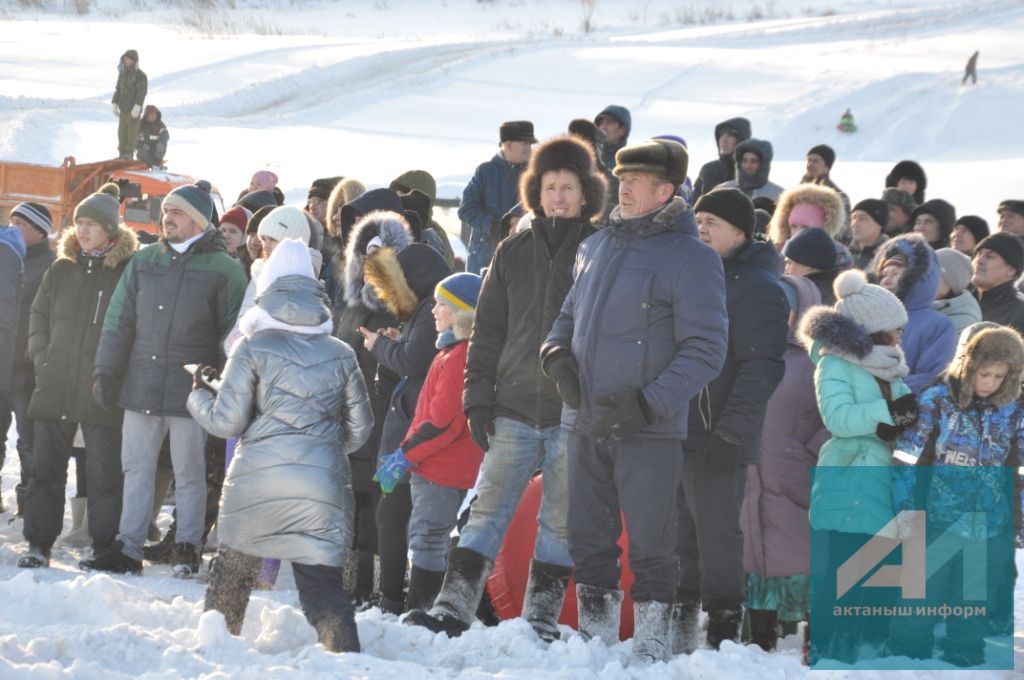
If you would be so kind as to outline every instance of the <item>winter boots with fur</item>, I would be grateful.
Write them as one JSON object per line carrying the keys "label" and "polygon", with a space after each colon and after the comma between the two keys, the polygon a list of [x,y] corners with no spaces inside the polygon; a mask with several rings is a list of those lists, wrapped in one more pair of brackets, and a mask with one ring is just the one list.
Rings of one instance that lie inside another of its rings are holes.
{"label": "winter boots with fur", "polygon": [[560,638],[558,627],[558,621],[564,602],[567,586],[572,573],[572,567],[559,565],[533,560],[530,566],[530,572],[525,594],[522,615],[532,627],[540,639],[546,642],[551,642]]}
{"label": "winter boots with fur", "polygon": [[585,640],[599,638],[608,646],[615,644],[619,641],[621,607],[624,595],[620,589],[610,589],[585,584],[577,583],[576,588],[578,611],[578,630]]}
{"label": "winter boots with fur", "polygon": [[444,632],[450,637],[456,637],[469,629],[482,596],[485,583],[494,564],[481,554],[469,549],[457,547],[452,549],[441,589],[432,608],[428,611],[421,609],[411,609],[403,622],[409,625],[416,625],[425,627],[435,632]]}

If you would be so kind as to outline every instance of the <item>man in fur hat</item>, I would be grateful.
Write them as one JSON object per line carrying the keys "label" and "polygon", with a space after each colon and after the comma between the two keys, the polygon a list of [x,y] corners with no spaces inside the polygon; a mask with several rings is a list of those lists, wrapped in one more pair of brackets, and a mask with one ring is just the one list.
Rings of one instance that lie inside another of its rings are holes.
{"label": "man in fur hat", "polygon": [[688,159],[685,147],[671,140],[653,140],[625,147],[617,153],[615,173],[620,179],[619,204],[611,213],[609,225],[580,246],[574,271],[576,279],[541,350],[542,364],[563,397],[562,426],[569,430],[569,548],[575,567],[580,632],[613,644],[618,638],[622,594],[616,542],[621,532],[620,512],[629,528],[630,562],[635,578],[631,591],[635,622],[634,655],[645,662],[669,659],[671,615],[679,574],[679,561],[675,554],[676,492],[681,478],[682,442],[687,434],[687,405],[722,368],[727,346],[727,323],[722,258],[699,240],[692,211],[675,192],[686,176]]}

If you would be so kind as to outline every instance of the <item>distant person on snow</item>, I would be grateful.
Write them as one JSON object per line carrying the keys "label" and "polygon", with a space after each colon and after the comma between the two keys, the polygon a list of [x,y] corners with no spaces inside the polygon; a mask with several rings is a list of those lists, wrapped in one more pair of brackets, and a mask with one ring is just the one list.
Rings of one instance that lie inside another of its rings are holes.
{"label": "distant person on snow", "polygon": [[143,118],[139,126],[136,156],[138,160],[146,163],[150,168],[163,168],[165,155],[169,138],[169,133],[166,126],[163,122],[161,112],[155,105],[146,105]]}
{"label": "distant person on snow", "polygon": [[138,51],[129,48],[121,57],[118,67],[118,76],[114,93],[111,101],[114,115],[119,117],[118,138],[119,159],[132,159],[134,155],[144,102],[148,88],[148,77],[138,66],[139,60]]}
{"label": "distant person on snow", "polygon": [[843,132],[852,133],[857,131],[857,127],[854,121],[854,118],[850,109],[848,107],[841,117],[840,121],[836,126],[838,130]]}
{"label": "distant person on snow", "polygon": [[979,51],[976,50],[970,57],[966,64],[963,77],[960,85],[965,85],[969,77],[973,84],[977,84],[977,76],[976,72],[977,62],[979,55]]}

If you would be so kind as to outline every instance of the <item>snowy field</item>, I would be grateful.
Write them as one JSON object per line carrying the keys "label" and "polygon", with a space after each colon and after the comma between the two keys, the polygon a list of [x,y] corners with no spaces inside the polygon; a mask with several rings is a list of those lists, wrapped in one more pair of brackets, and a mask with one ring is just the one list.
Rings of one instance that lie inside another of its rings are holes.
{"label": "snowy field", "polygon": [[[55,164],[69,154],[84,162],[116,156],[116,122],[109,105],[120,53],[135,47],[151,82],[148,102],[161,107],[170,130],[168,168],[211,180],[232,197],[258,168],[275,170],[290,201],[302,202],[312,178],[345,174],[379,187],[410,168],[425,168],[437,176],[442,196],[458,196],[475,167],[496,151],[498,125],[504,120],[531,119],[541,139],[563,131],[572,117],[591,117],[610,102],[632,109],[634,140],[669,132],[689,140],[692,174],[714,155],[713,124],[737,114],[751,118],[755,136],[774,143],[773,180],[788,187],[800,179],[805,151],[818,142],[833,145],[838,157],[832,177],[855,201],[880,194],[887,169],[903,157],[919,160],[928,174],[928,197],[948,199],[960,214],[977,213],[994,225],[999,200],[1024,196],[1024,50],[1024,3],[1014,0],[968,2],[795,0],[760,2],[637,0],[595,2],[591,33],[582,31],[583,11],[579,0],[367,0],[314,3],[293,1],[0,0],[0,159]],[[147,568],[145,577],[85,576],[76,570],[77,552],[58,547],[52,569],[28,572],[14,566],[22,552],[21,521],[0,524],[0,678],[356,677],[447,678],[803,678],[797,638],[786,639],[776,654],[730,644],[649,668],[629,667],[629,641],[608,649],[572,636],[545,648],[521,620],[474,630],[453,641],[401,625],[375,610],[358,616],[364,654],[336,656],[319,649],[290,589],[254,594],[242,639],[229,637],[218,615],[202,615],[203,584],[170,579],[168,568]],[[1018,675],[1024,668],[1024,586],[1017,584],[1015,654]],[[943,664],[933,672],[825,671],[819,677],[940,677]],[[5,506],[13,507],[17,459],[10,440],[1,484]],[[959,87],[963,64],[974,49],[981,50],[978,86]],[[851,108],[860,130],[851,136],[834,129],[845,108]],[[976,671],[955,677],[1020,677],[1011,672]]]}

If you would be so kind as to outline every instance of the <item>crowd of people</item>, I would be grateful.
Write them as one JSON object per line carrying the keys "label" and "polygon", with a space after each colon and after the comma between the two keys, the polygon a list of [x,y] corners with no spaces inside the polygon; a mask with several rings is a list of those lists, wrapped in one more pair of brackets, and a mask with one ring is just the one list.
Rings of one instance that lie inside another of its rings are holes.
{"label": "crowd of people", "polygon": [[[836,545],[873,535],[895,517],[902,501],[889,473],[896,448],[931,466],[1018,466],[1022,421],[1024,200],[1003,200],[995,232],[981,216],[959,216],[947,200],[925,197],[927,175],[916,161],[899,161],[872,196],[853,201],[830,177],[837,155],[824,143],[809,148],[802,182],[786,189],[770,180],[773,149],[743,117],[725,120],[713,130],[720,157],[703,164],[692,183],[686,142],[671,134],[631,143],[632,115],[616,104],[540,144],[529,120],[501,124],[496,155],[476,168],[459,207],[469,254],[463,270],[433,212],[437,184],[428,172],[414,168],[375,190],[348,176],[314,180],[303,208],[285,204],[276,173],[259,170],[231,208],[218,216],[206,182],[178,187],[165,198],[158,242],[143,246],[120,221],[118,187],[106,185],[76,206],[73,224],[58,234],[44,205],[21,203],[0,232],[0,432],[15,421],[22,475],[15,494],[27,544],[18,566],[46,568],[62,531],[69,456],[77,456],[79,498],[72,499],[73,530],[90,538],[82,569],[141,575],[146,562],[171,564],[177,577],[195,576],[214,523],[219,537],[205,600],[238,635],[252,589],[273,587],[282,559],[291,562],[303,611],[327,650],[359,651],[355,609],[373,605],[412,624],[456,637],[476,621],[490,573],[528,483],[540,473],[543,491],[522,614],[542,641],[555,641],[570,579],[574,580],[580,635],[616,643],[623,603],[620,534],[627,531],[636,659],[650,663],[698,649],[701,611],[707,612],[706,645],[742,638],[770,651],[802,621],[809,655],[812,530]],[[943,659],[965,667],[984,662],[984,628],[947,629]],[[886,652],[926,659],[932,655],[931,627],[894,620]],[[851,629],[815,646],[814,656],[854,661],[863,631]],[[152,522],[173,483],[175,520],[163,537]],[[812,468],[878,470],[877,475],[820,475],[811,483]],[[125,126],[138,119],[142,100],[132,106],[114,96]],[[998,498],[1017,519],[998,530],[1019,531],[1020,498]],[[125,71],[137,67],[137,55],[125,54]],[[476,497],[460,517],[469,489]]]}

